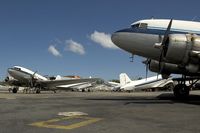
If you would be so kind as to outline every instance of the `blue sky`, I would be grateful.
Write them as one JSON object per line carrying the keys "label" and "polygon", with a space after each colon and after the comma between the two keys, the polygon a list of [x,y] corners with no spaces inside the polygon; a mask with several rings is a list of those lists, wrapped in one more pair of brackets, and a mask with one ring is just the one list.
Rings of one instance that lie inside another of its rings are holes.
{"label": "blue sky", "polygon": [[91,76],[96,77],[100,77],[106,79],[116,79],[121,72],[126,72],[132,77],[145,77],[145,66],[141,62],[143,59],[139,57],[135,57],[134,63],[130,63],[129,53],[111,46],[107,37],[117,30],[124,28],[129,27],[131,23],[137,20],[149,18],[153,16],[156,18],[170,18],[188,20],[195,18],[200,21],[199,10],[200,1],[196,0],[185,1],[179,0],[170,0],[166,1],[156,0],[147,1],[139,0],[83,0],[26,0],[0,0],[0,47],[0,78],[3,79],[6,75],[7,68],[17,65],[26,67],[44,75],[79,75],[83,77],[87,77]]}

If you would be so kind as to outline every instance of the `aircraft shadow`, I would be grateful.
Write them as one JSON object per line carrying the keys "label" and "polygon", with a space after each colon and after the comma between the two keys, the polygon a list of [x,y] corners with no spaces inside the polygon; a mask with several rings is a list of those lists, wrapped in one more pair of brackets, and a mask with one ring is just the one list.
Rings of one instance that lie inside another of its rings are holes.
{"label": "aircraft shadow", "polygon": [[175,97],[174,96],[172,93],[164,93],[166,94],[162,94],[158,96],[157,95],[158,100],[169,100],[173,102],[174,103],[183,103],[187,104],[200,105],[200,95],[198,95],[190,94],[188,98],[184,99],[178,99]]}
{"label": "aircraft shadow", "polygon": [[106,101],[121,101],[125,102],[124,105],[133,104],[169,104],[180,103],[196,105],[200,105],[200,95],[194,95],[192,94],[186,99],[181,100],[176,98],[172,93],[163,93],[156,97],[150,96],[146,97],[144,96],[137,96],[121,97],[117,97],[107,98],[109,97],[103,98],[89,98],[84,100],[89,100]]}

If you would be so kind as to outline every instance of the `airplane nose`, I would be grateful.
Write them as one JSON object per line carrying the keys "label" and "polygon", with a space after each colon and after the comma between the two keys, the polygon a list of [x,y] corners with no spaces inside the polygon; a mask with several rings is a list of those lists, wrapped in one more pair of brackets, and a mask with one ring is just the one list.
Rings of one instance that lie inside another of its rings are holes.
{"label": "airplane nose", "polygon": [[125,29],[124,29],[114,32],[111,37],[112,42],[120,48],[127,51],[132,53],[132,49],[134,48],[134,45],[133,45],[135,41],[135,37],[134,33],[137,31],[133,31],[135,30],[131,28],[127,28]]}
{"label": "airplane nose", "polygon": [[127,41],[123,39],[126,38],[124,35],[129,32],[127,31],[130,29],[123,29],[118,31],[117,31],[112,34],[111,39],[114,44],[119,47],[122,48],[124,47],[124,43]]}
{"label": "airplane nose", "polygon": [[11,75],[13,75],[14,70],[12,68],[8,68],[7,72]]}
{"label": "airplane nose", "polygon": [[114,32],[111,37],[112,42],[117,46],[121,48],[122,42],[123,36],[122,38],[123,34],[123,33],[119,31],[115,32]]}
{"label": "airplane nose", "polygon": [[118,41],[118,33],[116,32],[112,34],[111,38],[112,42],[116,45]]}

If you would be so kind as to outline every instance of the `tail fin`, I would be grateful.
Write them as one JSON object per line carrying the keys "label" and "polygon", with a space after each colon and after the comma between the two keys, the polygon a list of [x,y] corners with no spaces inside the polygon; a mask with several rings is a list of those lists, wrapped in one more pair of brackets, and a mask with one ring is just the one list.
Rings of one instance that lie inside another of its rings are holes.
{"label": "tail fin", "polygon": [[61,80],[63,78],[59,75],[57,75],[55,80]]}
{"label": "tail fin", "polygon": [[120,77],[120,85],[125,85],[131,82],[131,80],[126,73],[121,73],[119,77]]}

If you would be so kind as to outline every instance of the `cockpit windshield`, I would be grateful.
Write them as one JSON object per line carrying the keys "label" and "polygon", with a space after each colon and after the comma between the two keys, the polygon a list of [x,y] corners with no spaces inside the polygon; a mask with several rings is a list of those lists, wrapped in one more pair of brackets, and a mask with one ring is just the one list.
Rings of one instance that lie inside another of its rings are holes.
{"label": "cockpit windshield", "polygon": [[18,71],[22,70],[20,68],[16,67],[15,67],[13,69]]}
{"label": "cockpit windshield", "polygon": [[131,28],[138,29],[138,28],[141,29],[147,29],[148,25],[147,23],[137,23],[130,26],[133,27]]}
{"label": "cockpit windshield", "polygon": [[141,23],[139,23],[131,25],[132,28],[138,28],[140,24]]}

